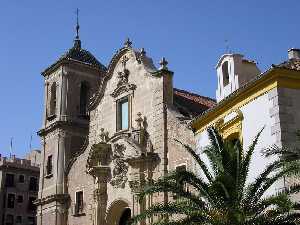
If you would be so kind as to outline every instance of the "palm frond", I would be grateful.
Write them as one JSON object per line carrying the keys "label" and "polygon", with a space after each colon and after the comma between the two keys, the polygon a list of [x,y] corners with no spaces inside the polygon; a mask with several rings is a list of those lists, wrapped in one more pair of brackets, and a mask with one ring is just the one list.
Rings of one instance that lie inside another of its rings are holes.
{"label": "palm frond", "polygon": [[206,165],[197,153],[189,146],[176,139],[174,140],[177,141],[179,143],[188,151],[198,164],[203,172],[205,176],[210,182],[213,181],[213,178],[209,170]]}
{"label": "palm frond", "polygon": [[253,142],[252,143],[249,147],[248,151],[247,151],[243,161],[240,173],[239,184],[239,189],[242,189],[245,185],[246,180],[248,175],[249,168],[252,157],[254,151],[260,136],[264,129],[264,126],[255,137]]}
{"label": "palm frond", "polygon": [[138,194],[139,199],[142,200],[147,195],[156,193],[167,192],[180,197],[187,199],[196,204],[200,207],[200,206],[205,207],[205,202],[200,198],[193,193],[190,192],[183,189],[182,186],[175,182],[171,182],[163,179],[161,179],[149,186],[146,186],[143,191]]}

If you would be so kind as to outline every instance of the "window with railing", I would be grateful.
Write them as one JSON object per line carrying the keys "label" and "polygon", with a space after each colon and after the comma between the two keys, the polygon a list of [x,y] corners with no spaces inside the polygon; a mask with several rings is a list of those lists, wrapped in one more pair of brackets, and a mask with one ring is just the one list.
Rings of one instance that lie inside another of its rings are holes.
{"label": "window with railing", "polygon": [[15,174],[8,174],[7,172],[5,180],[5,186],[8,187],[14,187],[15,186],[14,175]]}
{"label": "window with railing", "polygon": [[24,183],[25,181],[25,176],[23,175],[19,175],[18,182],[20,183]]}
{"label": "window with railing", "polygon": [[7,214],[5,220],[5,225],[13,225],[14,223],[14,216],[10,214]]}
{"label": "window with railing", "polygon": [[7,208],[14,208],[15,202],[15,194],[8,194],[7,197]]}

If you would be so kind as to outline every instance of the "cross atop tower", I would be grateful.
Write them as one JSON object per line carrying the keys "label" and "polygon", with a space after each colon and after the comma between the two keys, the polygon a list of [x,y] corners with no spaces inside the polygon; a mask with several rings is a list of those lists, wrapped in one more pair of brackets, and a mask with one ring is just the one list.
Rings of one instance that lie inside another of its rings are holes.
{"label": "cross atop tower", "polygon": [[79,39],[79,28],[80,30],[79,21],[79,10],[77,7],[76,14],[76,39]]}
{"label": "cross atop tower", "polygon": [[81,49],[81,42],[79,38],[79,28],[80,30],[79,21],[79,10],[77,7],[76,14],[76,36],[74,42],[74,47],[77,49]]}

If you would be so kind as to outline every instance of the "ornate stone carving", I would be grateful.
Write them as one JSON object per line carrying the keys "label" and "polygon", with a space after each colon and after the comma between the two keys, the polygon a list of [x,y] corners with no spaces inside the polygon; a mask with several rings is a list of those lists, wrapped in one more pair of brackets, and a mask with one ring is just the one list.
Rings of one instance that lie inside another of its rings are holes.
{"label": "ornate stone carving", "polygon": [[115,98],[120,95],[124,93],[134,91],[136,89],[136,85],[127,83],[128,84],[124,84],[116,88],[111,95],[111,96]]}
{"label": "ornate stone carving", "polygon": [[100,129],[101,133],[100,131],[100,136],[101,142],[106,143],[108,142],[109,138],[109,133],[106,131],[105,133],[104,128],[102,128]]}
{"label": "ornate stone carving", "polygon": [[119,87],[128,83],[128,77],[130,73],[129,70],[125,69],[123,71],[119,72],[118,73],[118,78],[119,80],[117,84],[117,87]]}
{"label": "ornate stone carving", "polygon": [[111,185],[120,188],[124,188],[127,180],[128,165],[124,157],[124,153],[126,149],[124,145],[122,144],[116,144],[114,145],[113,158],[112,156],[113,160],[114,168],[112,172],[112,180],[110,181]]}
{"label": "ornate stone carving", "polygon": [[142,128],[143,118],[141,116],[143,115],[139,112],[138,111],[137,116],[138,116],[136,120],[135,118],[135,120],[137,124],[137,128],[140,129]]}
{"label": "ornate stone carving", "polygon": [[111,145],[106,143],[101,142],[97,144],[94,144],[91,148],[87,162],[87,173],[91,175],[97,179],[101,179],[98,177],[105,177],[108,175],[108,171],[109,169],[108,165],[110,161]]}
{"label": "ornate stone carving", "polygon": [[118,73],[118,80],[117,87],[113,92],[111,95],[112,97],[116,97],[122,94],[123,93],[132,91],[136,89],[136,85],[128,83],[128,78],[130,73],[128,69],[126,67],[127,61],[130,59],[125,55],[124,55],[121,60],[122,66],[123,66],[123,70],[119,72]]}

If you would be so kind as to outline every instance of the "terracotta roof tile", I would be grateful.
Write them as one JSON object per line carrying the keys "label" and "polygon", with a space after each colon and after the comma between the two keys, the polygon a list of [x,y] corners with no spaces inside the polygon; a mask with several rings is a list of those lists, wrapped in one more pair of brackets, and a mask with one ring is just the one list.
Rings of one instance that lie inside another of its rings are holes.
{"label": "terracotta roof tile", "polygon": [[291,59],[289,60],[284,62],[277,65],[273,65],[276,67],[279,67],[289,69],[300,71],[300,60],[298,59]]}
{"label": "terracotta roof tile", "polygon": [[208,109],[216,105],[216,101],[214,99],[193,93],[187,91],[174,88],[174,94],[173,92],[174,100],[174,104],[180,111],[180,112],[186,116],[190,117],[194,117],[202,113]]}

